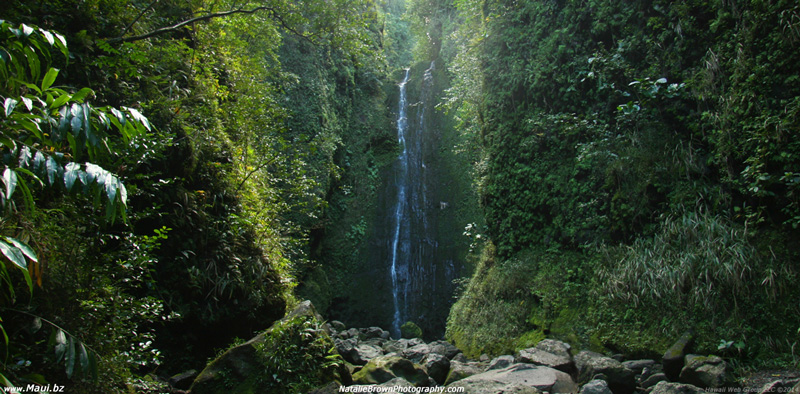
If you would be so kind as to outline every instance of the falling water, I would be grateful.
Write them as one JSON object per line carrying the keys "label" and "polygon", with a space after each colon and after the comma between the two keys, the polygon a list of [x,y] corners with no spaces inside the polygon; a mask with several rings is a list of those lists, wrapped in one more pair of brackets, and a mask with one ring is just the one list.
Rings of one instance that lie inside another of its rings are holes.
{"label": "falling water", "polygon": [[398,141],[402,149],[399,159],[398,172],[396,177],[397,191],[397,200],[394,213],[395,225],[390,248],[392,289],[394,312],[392,329],[395,337],[399,337],[403,317],[401,312],[400,297],[400,268],[403,275],[402,281],[407,283],[408,266],[407,262],[401,266],[397,266],[400,252],[399,248],[406,246],[401,244],[401,230],[405,232],[409,231],[407,224],[403,226],[406,215],[406,193],[408,173],[408,150],[406,145],[405,136],[408,127],[407,116],[407,106],[406,87],[409,77],[409,69],[406,69],[404,78],[399,86],[400,92],[398,118]]}
{"label": "falling water", "polygon": [[[436,305],[436,298],[433,294],[436,290],[437,268],[437,253],[436,229],[429,219],[429,211],[433,207],[428,198],[428,169],[425,162],[425,157],[432,147],[425,132],[425,109],[430,100],[430,92],[433,81],[432,72],[435,64],[431,62],[431,67],[425,71],[418,103],[409,105],[407,95],[407,86],[409,79],[409,70],[406,70],[405,77],[399,85],[399,106],[397,126],[398,141],[402,150],[395,167],[395,184],[397,197],[393,212],[393,224],[389,248],[394,313],[392,323],[393,336],[400,337],[400,327],[405,321],[425,318],[423,310]],[[408,116],[410,105],[416,109],[416,118],[413,126],[409,127]]]}

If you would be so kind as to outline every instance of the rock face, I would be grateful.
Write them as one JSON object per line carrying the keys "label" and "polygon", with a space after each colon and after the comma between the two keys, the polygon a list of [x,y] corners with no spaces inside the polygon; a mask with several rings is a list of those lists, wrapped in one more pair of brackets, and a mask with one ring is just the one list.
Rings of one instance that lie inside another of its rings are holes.
{"label": "rock face", "polygon": [[717,356],[711,356],[687,355],[685,358],[685,364],[679,376],[680,382],[694,385],[703,388],[716,388],[723,387],[727,381],[727,365],[724,360]]}
{"label": "rock face", "polygon": [[[568,374],[548,367],[517,363],[503,369],[492,370],[471,376],[452,383],[446,387],[464,387],[466,392],[483,393],[505,393],[506,388],[512,392],[537,392],[541,391],[553,393],[577,393],[579,388]],[[527,388],[532,388],[538,391],[523,391]],[[480,388],[487,391],[476,391]]]}
{"label": "rock face", "polygon": [[591,351],[581,351],[575,358],[579,376],[579,382],[587,382],[594,379],[599,378],[606,381],[609,387],[614,394],[631,394],[635,391],[636,385],[635,375],[633,371],[623,366],[622,363],[616,360]]}
{"label": "rock face", "polygon": [[447,385],[454,382],[468,377],[483,372],[485,368],[480,364],[476,362],[463,362],[452,360],[450,370],[444,384]]}
{"label": "rock face", "polygon": [[435,353],[428,353],[423,359],[421,363],[431,378],[439,384],[444,384],[450,369],[451,362],[443,355]]}
{"label": "rock face", "polygon": [[417,387],[430,386],[430,380],[424,369],[420,366],[398,356],[381,356],[371,360],[359,371],[353,375],[353,381],[358,384],[381,384],[396,378],[403,378]]}

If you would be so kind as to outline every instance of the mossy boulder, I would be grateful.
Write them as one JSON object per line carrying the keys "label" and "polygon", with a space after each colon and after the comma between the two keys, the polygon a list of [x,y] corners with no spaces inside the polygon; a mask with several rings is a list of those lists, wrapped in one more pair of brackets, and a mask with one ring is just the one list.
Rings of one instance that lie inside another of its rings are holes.
{"label": "mossy boulder", "polygon": [[190,394],[220,394],[235,393],[242,394],[272,392],[289,392],[289,387],[310,389],[333,381],[345,384],[351,383],[350,375],[338,354],[332,351],[334,344],[322,321],[310,301],[304,301],[282,319],[261,334],[242,344],[232,347],[207,365],[190,387]]}
{"label": "mossy boulder", "polygon": [[429,376],[421,366],[399,356],[382,356],[371,360],[359,371],[353,375],[353,381],[357,384],[381,384],[396,378],[403,378],[418,387],[429,386],[431,382]]}
{"label": "mossy boulder", "polygon": [[405,323],[401,327],[401,334],[402,338],[412,339],[413,338],[422,338],[423,334],[422,329],[418,325],[410,321]]}

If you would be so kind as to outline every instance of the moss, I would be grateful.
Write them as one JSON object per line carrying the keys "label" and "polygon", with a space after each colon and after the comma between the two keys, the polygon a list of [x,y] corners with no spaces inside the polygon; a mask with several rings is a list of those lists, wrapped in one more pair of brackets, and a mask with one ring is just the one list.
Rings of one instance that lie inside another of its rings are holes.
{"label": "moss", "polygon": [[412,339],[413,338],[422,338],[423,334],[422,330],[415,322],[408,321],[401,326],[401,334],[402,338]]}

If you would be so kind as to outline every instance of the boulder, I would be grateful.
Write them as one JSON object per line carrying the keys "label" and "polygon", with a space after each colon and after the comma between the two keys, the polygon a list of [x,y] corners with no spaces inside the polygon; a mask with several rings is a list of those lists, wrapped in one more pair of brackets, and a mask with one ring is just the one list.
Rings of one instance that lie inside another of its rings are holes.
{"label": "boulder", "polygon": [[571,345],[564,342],[552,339],[543,339],[535,345],[535,348],[555,355],[569,358],[573,358],[572,357]]}
{"label": "boulder", "polygon": [[[543,391],[553,393],[577,393],[579,388],[568,374],[549,367],[518,363],[503,369],[492,370],[470,376],[447,385],[448,388],[455,387],[463,387],[466,392],[481,393],[505,393],[503,387],[508,387],[511,392],[532,392],[530,391],[522,391],[532,387],[538,391]],[[481,387],[485,391],[476,391]]]}
{"label": "boulder", "polygon": [[[386,394],[402,394],[410,391],[400,390],[396,391],[394,390],[382,391],[387,389],[415,387],[412,383],[400,377],[397,377],[381,384],[361,385],[355,385],[351,386],[345,391],[340,390],[336,392],[353,392],[376,393],[378,392]],[[368,390],[378,388],[376,387],[384,388],[380,391],[374,390]]]}
{"label": "boulder", "polygon": [[607,382],[599,379],[596,379],[589,382],[582,386],[579,393],[582,394],[612,394]]}
{"label": "boulder", "polygon": [[342,339],[336,338],[334,342],[337,351],[347,362],[353,363],[352,354],[354,350],[358,343],[357,339],[353,338]]}
{"label": "boulder", "polygon": [[382,356],[370,360],[362,369],[353,375],[353,381],[358,384],[372,385],[373,384],[381,384],[399,377],[408,381],[417,387],[430,386],[430,380],[424,369],[420,366],[406,359],[396,356]]}
{"label": "boulder", "polygon": [[576,371],[575,363],[569,353],[555,354],[535,347],[518,351],[514,362],[521,363],[528,363],[536,365],[540,365],[550,367],[572,375],[574,375]]}
{"label": "boulder", "polygon": [[653,389],[650,394],[697,394],[706,393],[704,389],[688,384],[676,383],[672,382],[662,381],[657,384]]}
{"label": "boulder", "polygon": [[490,361],[487,370],[502,369],[506,368],[515,363],[515,358],[510,355],[503,355],[497,357]]}
{"label": "boulder", "polygon": [[408,348],[402,352],[403,357],[408,359],[414,362],[419,363],[427,354],[431,353],[431,349],[429,345],[423,343]]}
{"label": "boulder", "polygon": [[636,374],[641,374],[645,368],[651,368],[657,364],[655,360],[645,359],[647,360],[633,360],[623,361],[622,364],[625,367],[631,370]]}
{"label": "boulder", "polygon": [[575,358],[579,378],[579,382],[587,382],[601,376],[607,382],[609,387],[614,394],[631,394],[635,391],[636,385],[635,375],[633,371],[623,366],[620,362],[616,360],[591,351],[581,351]]}
{"label": "boulder", "polygon": [[679,376],[679,382],[686,383],[702,388],[716,388],[723,387],[727,382],[728,378],[726,362],[717,356],[711,356],[687,355],[685,358],[685,365],[682,369]]}
{"label": "boulder", "polygon": [[454,360],[451,360],[450,366],[450,370],[444,384],[447,385],[454,382],[476,374],[482,373],[484,369],[479,363],[475,362],[462,362]]}
{"label": "boulder", "polygon": [[334,320],[330,322],[331,327],[337,332],[340,332],[348,330],[347,329],[346,325],[342,322],[337,320]]}
{"label": "boulder", "polygon": [[663,372],[661,373],[656,373],[649,376],[647,378],[640,382],[639,386],[645,389],[649,388],[654,386],[660,382],[669,380]]}
{"label": "boulder", "polygon": [[430,342],[431,352],[434,353],[440,354],[452,360],[456,355],[460,353],[460,350],[449,342],[439,340],[439,341]]}
{"label": "boulder", "polygon": [[444,384],[445,381],[450,370],[450,361],[443,355],[435,353],[429,353],[422,359],[421,364],[426,370],[429,376],[439,384]]}
{"label": "boulder", "polygon": [[[327,331],[313,328],[321,326],[323,320],[317,313],[309,301],[304,301],[282,319],[260,334],[245,343],[230,348],[206,366],[193,382],[190,388],[191,394],[209,394],[236,393],[245,394],[269,391],[281,391],[295,380],[321,384],[336,380],[348,384],[350,376],[345,366],[328,371],[322,366],[328,356],[327,352],[318,350],[334,348],[334,344]],[[304,360],[299,360],[292,354],[276,350],[291,345],[309,346],[305,351],[312,350],[317,354],[310,354],[312,363],[318,363],[318,371],[325,371],[323,376],[303,376],[289,371],[294,371],[298,362],[308,362]],[[265,361],[278,356],[279,362],[265,365]]]}
{"label": "boulder", "polygon": [[383,349],[386,354],[391,353],[401,353],[409,347],[409,343],[408,339],[401,339],[399,340],[392,340],[388,341],[383,344]]}
{"label": "boulder", "polygon": [[694,332],[690,329],[664,353],[662,360],[663,370],[665,374],[670,381],[677,381],[684,365],[684,358],[686,354],[688,354],[694,340]]}
{"label": "boulder", "polygon": [[388,339],[390,335],[388,332],[378,327],[371,327],[359,329],[359,333],[363,335],[363,339],[371,339],[375,338]]}
{"label": "boulder", "polygon": [[191,385],[194,380],[198,375],[198,372],[194,369],[192,369],[172,376],[168,379],[168,383],[173,387],[184,390],[188,389]]}
{"label": "boulder", "polygon": [[358,365],[363,365],[367,364],[370,360],[383,355],[383,350],[379,347],[374,345],[366,344],[359,344],[352,349],[350,353],[350,358],[348,361]]}

